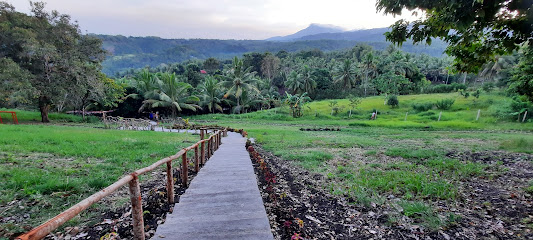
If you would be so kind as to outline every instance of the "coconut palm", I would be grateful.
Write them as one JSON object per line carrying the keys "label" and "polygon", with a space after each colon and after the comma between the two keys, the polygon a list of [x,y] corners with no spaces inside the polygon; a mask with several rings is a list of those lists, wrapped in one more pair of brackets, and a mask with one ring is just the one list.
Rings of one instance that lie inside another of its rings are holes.
{"label": "coconut palm", "polygon": [[334,83],[343,85],[343,90],[345,90],[350,89],[355,86],[356,75],[357,73],[357,68],[355,64],[349,59],[347,59],[341,64],[335,67],[334,71],[333,72],[334,79]]}
{"label": "coconut palm", "polygon": [[206,107],[210,113],[214,113],[216,109],[217,110],[223,113],[222,103],[229,100],[223,98],[224,93],[220,87],[218,80],[211,76],[207,76],[204,83],[198,87],[201,93],[200,100],[200,106]]}
{"label": "coconut palm", "polygon": [[229,95],[233,95],[237,100],[237,106],[240,106],[240,99],[244,91],[249,91],[260,92],[255,85],[257,83],[257,79],[255,77],[255,72],[251,72],[251,67],[245,68],[244,67],[243,61],[235,57],[233,61],[232,67],[227,71],[225,76],[228,80],[221,83],[221,85],[228,88],[228,90],[224,96],[226,99]]}
{"label": "coconut palm", "polygon": [[146,108],[157,108],[161,107],[170,109],[173,117],[175,117],[177,113],[187,109],[193,111],[195,111],[202,108],[196,104],[200,99],[196,96],[190,96],[189,91],[193,87],[189,84],[178,80],[175,73],[156,73],[157,90],[150,91],[145,94],[145,99],[139,111],[140,112]]}
{"label": "coconut palm", "polygon": [[316,89],[317,85],[316,81],[313,79],[312,72],[308,66],[304,64],[304,66],[300,71],[299,73],[295,72],[296,71],[291,72],[286,83],[286,85],[293,93],[298,94],[305,92],[311,93]]}

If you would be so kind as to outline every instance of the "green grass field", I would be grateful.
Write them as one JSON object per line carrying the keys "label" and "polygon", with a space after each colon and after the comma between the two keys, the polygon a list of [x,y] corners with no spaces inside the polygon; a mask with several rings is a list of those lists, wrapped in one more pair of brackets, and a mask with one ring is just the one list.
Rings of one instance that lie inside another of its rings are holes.
{"label": "green grass field", "polygon": [[[34,125],[0,125],[0,200],[0,208],[3,216],[12,216],[18,218],[16,222],[9,222],[0,224],[0,233],[23,231],[23,227],[30,226],[34,227],[95,192],[107,186],[129,172],[147,166],[160,159],[174,154],[199,139],[191,134],[174,134],[146,131],[130,131],[108,130],[85,127]],[[81,223],[90,218],[91,214],[97,214],[99,209],[108,209],[115,206],[97,204],[72,221],[70,225]],[[141,181],[148,178],[141,176]],[[118,204],[127,200],[122,199]]]}
{"label": "green grass field", "polygon": [[[477,130],[483,129],[488,130],[510,130],[533,131],[533,125],[530,120],[526,123],[516,123],[517,117],[508,113],[512,99],[505,96],[500,92],[484,93],[477,99],[473,97],[465,98],[456,93],[411,95],[403,95],[398,97],[400,103],[398,108],[393,108],[384,104],[385,98],[381,96],[364,98],[360,104],[351,112],[353,116],[349,117],[349,100],[345,99],[334,100],[340,109],[337,114],[332,114],[332,110],[329,105],[331,100],[317,101],[304,105],[304,116],[300,118],[294,118],[290,115],[288,106],[245,114],[235,115],[227,115],[219,114],[195,116],[194,119],[223,121],[228,120],[240,120],[253,122],[259,120],[264,121],[281,122],[285,124],[325,126],[353,126],[397,128],[404,129],[408,128],[423,129],[429,128],[434,129]],[[441,110],[434,108],[427,111],[417,112],[411,106],[416,103],[434,103],[443,99],[454,99],[455,101],[450,110]],[[377,120],[370,120],[371,113],[377,110],[378,114]],[[479,121],[476,120],[478,110],[481,110]],[[440,121],[437,120],[441,111],[442,113]],[[407,112],[407,120],[405,116]]]}
{"label": "green grass field", "polygon": [[[355,203],[368,206],[372,204],[383,205],[392,204],[385,199],[391,194],[402,199],[400,206],[406,210],[402,213],[411,218],[432,230],[451,224],[458,218],[451,212],[442,212],[437,215],[433,209],[434,202],[440,201],[453,202],[460,201],[461,191],[458,187],[461,182],[479,178],[491,178],[505,173],[506,168],[498,164],[466,161],[446,156],[450,153],[469,153],[498,151],[525,153],[533,154],[533,126],[532,122],[520,123],[507,118],[502,118],[500,109],[508,105],[510,99],[497,93],[482,96],[478,99],[461,97],[457,93],[443,94],[400,96],[400,107],[392,108],[383,104],[384,97],[372,97],[364,99],[356,111],[352,111],[352,118],[348,117],[348,100],[335,100],[345,108],[333,117],[328,101],[313,102],[307,105],[304,116],[300,118],[292,118],[287,107],[237,115],[224,115],[220,114],[197,116],[193,120],[245,129],[263,148],[292,163],[327,177],[330,181],[329,186],[322,186],[333,193],[353,199]],[[433,102],[447,98],[454,98],[455,102],[451,109],[442,111],[442,119],[437,121],[440,110],[434,109],[423,112],[415,112],[411,106],[415,102]],[[300,128],[315,128],[328,126],[339,127],[342,131],[300,131]],[[379,110],[378,120],[369,120],[371,113],[375,109]],[[479,121],[475,120],[479,108],[482,112]],[[409,112],[406,122],[405,112]]]}
{"label": "green grass field", "polygon": [[[482,94],[479,99],[461,97],[456,93],[442,94],[399,96],[400,106],[395,108],[384,105],[384,97],[365,97],[349,118],[348,99],[336,100],[340,109],[337,114],[331,114],[330,101],[319,101],[310,103],[304,107],[304,117],[292,118],[287,107],[236,115],[211,114],[192,117],[191,122],[243,128],[265,149],[289,162],[326,177],[329,183],[324,189],[353,200],[354,204],[385,206],[391,194],[401,199],[398,206],[404,209],[402,214],[433,230],[453,223],[460,217],[445,211],[435,212],[435,202],[454,203],[461,200],[460,183],[474,179],[491,179],[509,170],[500,163],[474,162],[448,157],[454,153],[500,152],[533,153],[533,122],[519,123],[507,111],[512,100],[500,93]],[[0,231],[16,232],[29,225],[34,226],[114,181],[124,174],[147,165],[161,158],[172,154],[196,141],[197,137],[185,134],[107,130],[94,128],[97,124],[88,124],[84,126],[20,125],[0,125],[0,180],[4,183],[0,187],[0,209],[4,215],[24,218],[20,221],[2,223]],[[441,120],[437,121],[440,110],[434,108],[427,111],[415,112],[411,105],[415,103],[433,103],[442,99],[456,99],[450,110],[442,110]],[[81,117],[63,114],[51,114],[52,123],[74,123],[81,125]],[[18,111],[21,123],[33,123],[39,120],[39,112]],[[342,131],[301,131],[300,128],[329,127],[339,127]],[[78,224],[91,217],[97,210],[86,212],[69,224]],[[368,120],[375,109],[379,112],[377,120]],[[531,193],[531,181],[523,190]],[[92,209],[105,209],[111,207],[97,205]],[[398,213],[390,215],[392,223],[398,217]],[[481,110],[481,118],[476,122],[477,110]],[[16,199],[18,204],[9,204]]]}

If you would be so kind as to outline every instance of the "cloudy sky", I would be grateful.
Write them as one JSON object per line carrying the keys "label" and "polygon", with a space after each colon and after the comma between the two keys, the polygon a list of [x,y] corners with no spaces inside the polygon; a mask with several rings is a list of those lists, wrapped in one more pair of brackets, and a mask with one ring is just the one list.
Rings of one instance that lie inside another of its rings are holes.
{"label": "cloudy sky", "polygon": [[[275,36],[291,34],[306,27],[311,23],[330,24],[342,27],[348,30],[389,26],[397,20],[392,16],[376,12],[375,5],[375,0],[278,0],[46,0],[48,10],[54,10],[71,15],[73,19],[78,21],[83,31],[91,33],[133,36],[157,36],[165,38],[198,38],[221,39],[263,39]],[[30,7],[28,0],[8,0],[18,11],[29,12]],[[408,13],[401,16],[405,18],[414,18]]]}

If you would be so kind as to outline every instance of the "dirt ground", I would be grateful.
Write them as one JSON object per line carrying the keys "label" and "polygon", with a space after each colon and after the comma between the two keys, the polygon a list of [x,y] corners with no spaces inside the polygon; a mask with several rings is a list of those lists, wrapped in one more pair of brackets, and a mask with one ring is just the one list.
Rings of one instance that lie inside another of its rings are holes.
{"label": "dirt ground", "polygon": [[[490,178],[471,178],[460,183],[459,196],[455,201],[437,201],[431,203],[438,212],[451,212],[460,217],[455,222],[437,230],[428,230],[417,223],[415,219],[404,216],[394,203],[400,200],[393,195],[387,196],[385,202],[381,204],[372,203],[369,207],[354,203],[355,200],[332,194],[326,189],[330,182],[324,175],[311,173],[265,151],[258,145],[252,146],[256,153],[251,153],[264,202],[276,239],[297,239],[301,237],[305,239],[533,239],[533,219],[532,196],[524,191],[533,176],[533,155],[499,152],[450,152],[446,156],[464,161],[470,161],[501,165],[505,169],[504,173],[495,169]],[[392,217],[396,218],[394,222],[388,221]]]}

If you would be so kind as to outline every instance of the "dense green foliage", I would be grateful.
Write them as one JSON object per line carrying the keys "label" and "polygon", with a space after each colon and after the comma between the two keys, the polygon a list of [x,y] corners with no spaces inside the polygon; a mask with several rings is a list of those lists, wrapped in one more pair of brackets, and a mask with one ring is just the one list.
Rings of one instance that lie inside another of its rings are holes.
{"label": "dense green foliage", "polygon": [[31,15],[18,12],[9,4],[5,2],[0,2],[0,63],[0,75],[2,79],[0,94],[0,104],[4,106],[15,107],[34,104],[39,106],[43,122],[49,122],[48,113],[53,104],[60,112],[67,107],[79,109],[84,111],[91,105],[98,105],[102,107],[114,107],[116,102],[122,97],[123,89],[100,72],[100,63],[104,60],[105,52],[101,47],[101,40],[90,36],[81,34],[78,25],[72,22],[70,16],[61,14],[56,11],[48,12],[44,10],[45,3],[39,2],[31,3]]}
{"label": "dense green foliage", "polygon": [[[210,58],[223,59],[231,59],[235,56],[237,56],[252,52],[276,52],[281,51],[294,53],[295,52],[307,51],[311,49],[318,49],[325,52],[336,51],[347,49],[359,43],[365,43],[373,47],[378,50],[383,50],[389,45],[385,40],[385,36],[379,35],[379,40],[365,41],[334,39],[305,40],[290,42],[282,42],[251,40],[227,40],[205,39],[164,39],[156,37],[133,37],[102,35],[94,35],[103,41],[103,47],[112,55],[103,62],[103,70],[106,74],[111,75],[130,69],[140,68],[148,66],[155,67],[171,63],[198,60],[206,60]],[[401,49],[407,52],[418,54],[425,54],[436,57],[442,57],[446,45],[442,43],[429,46],[414,45],[410,43],[406,43]]]}
{"label": "dense green foliage", "polygon": [[531,22],[533,18],[533,10],[531,1],[521,0],[503,0],[485,1],[481,0],[467,1],[398,0],[379,0],[376,5],[377,11],[383,11],[388,14],[399,15],[403,9],[418,10],[424,13],[420,19],[412,22],[401,20],[392,25],[392,31],[386,34],[387,40],[400,44],[411,38],[415,42],[426,42],[430,44],[433,38],[440,38],[450,44],[446,50],[448,55],[455,57],[455,67],[461,72],[478,72],[483,65],[499,55],[509,54],[518,49],[521,43],[533,44],[533,26]]}

